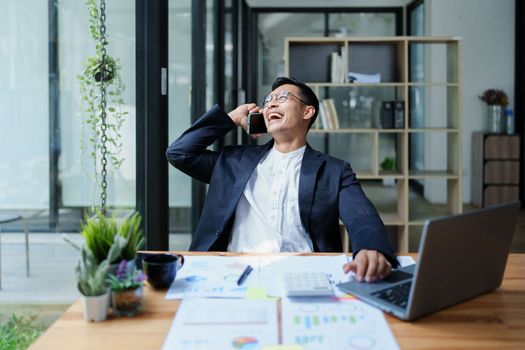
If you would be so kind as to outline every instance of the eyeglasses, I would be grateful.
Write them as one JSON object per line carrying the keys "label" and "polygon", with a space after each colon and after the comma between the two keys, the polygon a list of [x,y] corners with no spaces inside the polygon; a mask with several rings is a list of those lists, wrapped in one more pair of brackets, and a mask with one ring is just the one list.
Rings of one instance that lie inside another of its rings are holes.
{"label": "eyeglasses", "polygon": [[301,102],[306,105],[308,105],[307,103],[300,98],[294,94],[286,90],[281,91],[281,92],[273,94],[269,94],[264,100],[263,104],[263,108],[266,108],[268,105],[273,99],[275,97],[278,103],[281,104],[285,102],[288,99],[289,95],[293,96]]}

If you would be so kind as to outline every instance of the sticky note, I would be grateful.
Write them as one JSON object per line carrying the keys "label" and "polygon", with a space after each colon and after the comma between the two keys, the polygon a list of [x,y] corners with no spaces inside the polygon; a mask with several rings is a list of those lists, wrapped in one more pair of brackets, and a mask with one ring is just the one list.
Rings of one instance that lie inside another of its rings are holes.
{"label": "sticky note", "polygon": [[259,287],[248,287],[246,293],[246,299],[251,300],[261,300],[274,301],[278,299],[279,298],[273,297],[269,297],[266,292],[265,288]]}

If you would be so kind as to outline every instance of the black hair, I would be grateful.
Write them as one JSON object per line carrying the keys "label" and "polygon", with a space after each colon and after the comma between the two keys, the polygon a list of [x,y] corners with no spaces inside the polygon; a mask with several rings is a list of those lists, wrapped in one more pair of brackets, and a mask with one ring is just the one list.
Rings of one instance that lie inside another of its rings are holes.
{"label": "black hair", "polygon": [[303,101],[308,105],[313,106],[315,110],[314,114],[310,122],[309,127],[310,129],[317,117],[319,110],[319,101],[316,95],[312,89],[307,85],[303,82],[296,79],[292,77],[279,77],[272,83],[272,91],[283,85],[289,84],[294,85],[298,87],[300,91],[300,96]]}

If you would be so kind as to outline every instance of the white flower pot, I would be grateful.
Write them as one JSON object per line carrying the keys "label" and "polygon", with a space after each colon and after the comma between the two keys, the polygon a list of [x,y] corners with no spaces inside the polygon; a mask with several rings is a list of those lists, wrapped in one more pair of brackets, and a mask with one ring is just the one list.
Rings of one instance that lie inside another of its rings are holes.
{"label": "white flower pot", "polygon": [[109,309],[110,293],[109,291],[104,294],[99,296],[83,296],[83,304],[84,318],[86,322],[97,322],[104,321],[107,317]]}
{"label": "white flower pot", "polygon": [[502,106],[498,105],[487,105],[487,131],[490,133],[503,133],[505,126],[505,121]]}

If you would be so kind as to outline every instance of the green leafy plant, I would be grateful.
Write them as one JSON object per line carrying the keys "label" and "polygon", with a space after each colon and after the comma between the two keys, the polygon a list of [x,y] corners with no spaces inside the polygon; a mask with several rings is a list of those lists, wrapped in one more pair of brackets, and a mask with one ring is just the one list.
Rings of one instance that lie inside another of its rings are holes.
{"label": "green leafy plant", "polygon": [[144,237],[143,232],[140,228],[142,217],[138,212],[134,212],[132,215],[127,217],[120,223],[118,233],[122,236],[127,238],[128,244],[124,248],[121,254],[121,258],[126,260],[130,260],[134,259],[138,250],[143,247],[144,243]]}
{"label": "green leafy plant", "polygon": [[81,233],[85,240],[87,247],[99,263],[108,257],[108,254],[116,236],[124,237],[127,243],[116,257],[110,259],[110,263],[116,263],[122,260],[134,260],[137,250],[143,246],[144,242],[143,231],[139,228],[142,218],[140,214],[136,212],[122,220],[120,225],[115,213],[110,217],[103,215],[100,210],[95,210],[95,216],[86,215],[81,225]]}
{"label": "green leafy plant", "polygon": [[16,314],[12,314],[9,320],[0,324],[0,350],[14,350],[27,349],[42,333],[44,327],[35,323],[36,315],[31,316],[29,315],[25,315],[17,316]]}
{"label": "green leafy plant", "polygon": [[[107,34],[102,37],[99,30],[101,15],[98,7],[97,0],[87,0],[89,15],[89,27],[91,36],[95,42],[96,46],[95,56],[88,57],[84,63],[84,68],[81,74],[77,75],[81,97],[81,129],[80,148],[82,156],[88,153],[93,163],[94,173],[88,173],[86,163],[82,162],[82,169],[87,173],[97,186],[102,186],[100,182],[101,176],[100,172],[101,162],[97,161],[104,150],[107,158],[106,168],[108,173],[117,170],[125,160],[120,156],[124,145],[120,140],[122,135],[121,130],[128,112],[121,110],[124,103],[123,94],[125,87],[121,75],[122,66],[119,60],[112,57],[105,52],[108,41]],[[101,83],[103,79],[108,95],[104,99],[107,106],[103,107],[103,98],[101,93]],[[106,140],[104,146],[101,139],[103,128]],[[103,108],[106,114],[105,125],[102,120],[102,114]],[[84,143],[88,140],[89,147]],[[101,73],[104,65],[104,74]],[[84,160],[85,156],[80,158]]]}
{"label": "green leafy plant", "polygon": [[395,158],[391,157],[385,157],[383,161],[381,162],[380,166],[383,171],[394,171],[396,168],[396,162]]}
{"label": "green leafy plant", "polygon": [[145,274],[140,270],[136,268],[134,261],[122,260],[119,265],[116,274],[109,274],[107,281],[109,286],[112,291],[124,291],[138,288],[142,286],[143,282],[146,278]]}
{"label": "green leafy plant", "polygon": [[111,262],[117,258],[127,243],[127,240],[123,237],[116,235],[114,239],[106,259],[98,263],[96,258],[86,246],[80,247],[65,236],[64,239],[73,246],[73,247],[81,252],[81,258],[79,261],[75,270],[78,288],[81,294],[85,296],[97,296],[102,295],[107,292],[107,285],[106,281],[108,274],[108,270]]}

